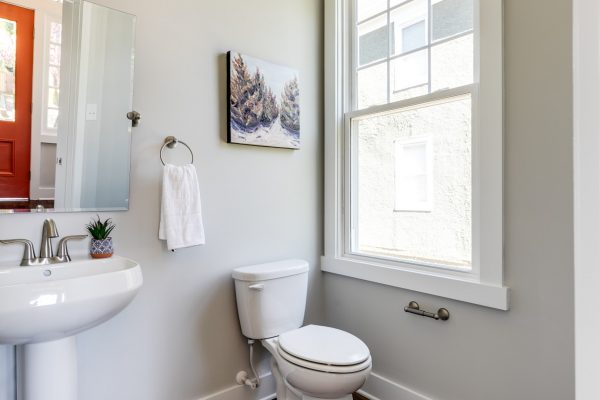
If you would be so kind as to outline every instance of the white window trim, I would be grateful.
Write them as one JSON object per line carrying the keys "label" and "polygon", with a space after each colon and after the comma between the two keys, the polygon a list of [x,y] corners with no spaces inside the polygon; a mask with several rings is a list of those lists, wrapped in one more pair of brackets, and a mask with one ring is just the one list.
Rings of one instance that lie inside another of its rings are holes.
{"label": "white window trim", "polygon": [[[475,73],[479,78],[474,87],[450,89],[460,95],[469,92],[473,94],[473,105],[478,108],[473,114],[473,148],[479,151],[473,151],[473,269],[469,272],[415,265],[408,263],[347,254],[344,229],[348,222],[344,210],[349,163],[344,156],[347,146],[345,112],[349,110],[352,99],[347,83],[354,76],[349,56],[352,45],[345,39],[350,37],[350,26],[343,3],[348,0],[327,0],[325,4],[325,228],[325,251],[320,264],[323,271],[503,310],[509,310],[508,288],[503,285],[503,221],[502,217],[503,173],[503,81],[502,58],[502,0],[478,0],[474,11],[479,14],[475,27],[475,50],[476,58]],[[436,101],[436,92],[427,95],[429,101]],[[402,100],[403,105],[409,105],[414,99]],[[390,105],[383,105],[381,111],[390,110]],[[482,37],[486,40],[483,46],[478,45]],[[399,107],[396,102],[391,108]]]}

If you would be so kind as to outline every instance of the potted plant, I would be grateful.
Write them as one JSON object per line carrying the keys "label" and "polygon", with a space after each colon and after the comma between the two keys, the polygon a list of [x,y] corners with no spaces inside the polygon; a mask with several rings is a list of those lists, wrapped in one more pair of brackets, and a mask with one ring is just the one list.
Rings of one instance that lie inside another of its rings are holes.
{"label": "potted plant", "polygon": [[96,219],[92,219],[91,222],[86,225],[86,228],[92,237],[90,244],[90,254],[92,258],[107,258],[112,256],[114,252],[112,238],[109,236],[116,226],[110,218],[103,221],[100,218],[98,214]]}

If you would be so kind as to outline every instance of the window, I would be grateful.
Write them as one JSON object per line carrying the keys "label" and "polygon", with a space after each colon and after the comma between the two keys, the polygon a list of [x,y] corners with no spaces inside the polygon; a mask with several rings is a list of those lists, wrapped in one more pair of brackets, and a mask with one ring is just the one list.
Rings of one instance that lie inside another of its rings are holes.
{"label": "window", "polygon": [[44,118],[45,122],[44,126],[47,131],[56,132],[57,128],[59,109],[60,79],[61,45],[61,39],[62,27],[61,22],[50,20],[48,24],[47,31],[48,42],[47,46],[46,67],[46,81],[45,102],[46,108]]}
{"label": "window", "polygon": [[395,159],[395,167],[394,171],[395,181],[395,202],[394,211],[409,212],[415,211],[428,212],[432,212],[433,194],[433,168],[431,138],[422,138],[403,140],[397,140],[394,147]]}
{"label": "window", "polygon": [[402,31],[402,52],[406,53],[424,46],[426,43],[426,28],[425,21],[423,20],[406,27]]}
{"label": "window", "polygon": [[329,84],[326,90],[326,208],[325,255],[322,261],[322,270],[498,308],[507,309],[507,289],[502,284],[502,111],[501,0],[334,0],[326,10],[326,71]]}
{"label": "window", "polygon": [[0,121],[4,121],[15,122],[15,72],[16,50],[16,32],[17,26],[16,22],[0,18]]}

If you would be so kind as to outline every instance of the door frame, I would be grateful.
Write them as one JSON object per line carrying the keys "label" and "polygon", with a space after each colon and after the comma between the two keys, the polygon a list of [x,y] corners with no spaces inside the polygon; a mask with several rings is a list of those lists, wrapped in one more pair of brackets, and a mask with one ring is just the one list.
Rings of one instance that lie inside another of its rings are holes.
{"label": "door frame", "polygon": [[576,400],[600,399],[600,387],[597,383],[600,368],[600,319],[597,315],[600,309],[600,149],[600,6],[596,0],[573,0],[573,103],[574,141],[573,153],[574,169],[574,267],[575,289],[575,374]]}
{"label": "door frame", "polygon": [[[44,114],[45,110],[44,93],[47,86],[46,65],[47,52],[46,33],[51,19],[61,18],[62,8],[62,3],[52,1],[42,2],[31,0],[0,0],[6,3],[29,9],[34,11],[34,27],[36,34],[34,38],[33,74],[32,91],[32,101],[33,105],[31,117],[31,135],[30,166],[31,174],[29,198],[33,200],[42,200],[53,199],[55,188],[41,185],[41,148],[43,144],[51,144],[56,146],[57,136],[50,134],[44,127]],[[55,167],[55,163],[51,164]]]}
{"label": "door frame", "polygon": [[[31,196],[31,189],[30,185],[31,173],[32,147],[33,119],[31,118],[33,105],[33,88],[34,80],[33,66],[35,43],[35,26],[36,14],[34,9],[21,4],[17,4],[13,1],[7,1],[1,0],[0,2],[10,7],[13,7],[27,11],[28,15],[26,16],[22,14],[16,17],[18,25],[27,22],[31,22],[31,47],[31,66],[29,70],[23,66],[17,67],[17,72],[15,86],[23,86],[23,82],[19,77],[19,70],[30,75],[30,82],[24,81],[30,91],[29,96],[30,104],[24,103],[19,94],[22,89],[17,89],[16,99],[16,116],[15,125],[24,124],[28,124],[29,134],[24,137],[20,137],[18,147],[22,142],[26,142],[27,152],[27,171],[22,171],[20,167],[14,166],[14,170],[18,175],[14,178],[19,182],[23,182],[22,186],[17,183],[18,187],[23,189],[27,187],[27,197],[15,195],[15,194],[0,198],[0,201],[30,200]],[[17,64],[24,61],[22,57],[29,58],[28,50],[19,56],[19,45],[17,45]],[[29,117],[19,121],[19,115],[24,115],[29,114]],[[13,155],[18,156],[18,152],[15,147]],[[15,159],[12,164],[20,164]],[[25,176],[20,175],[21,171],[25,173]],[[9,122],[2,122],[0,124],[11,123]],[[19,30],[17,27],[17,35],[19,35]],[[31,110],[27,113],[27,108]],[[28,120],[28,122],[23,121]]]}

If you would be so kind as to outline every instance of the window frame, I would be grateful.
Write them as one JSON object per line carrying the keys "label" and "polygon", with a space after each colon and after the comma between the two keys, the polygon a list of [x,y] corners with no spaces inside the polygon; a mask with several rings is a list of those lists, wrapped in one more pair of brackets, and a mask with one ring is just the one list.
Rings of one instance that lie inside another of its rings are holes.
{"label": "window frame", "polygon": [[[503,285],[503,231],[502,221],[503,165],[503,80],[502,57],[502,0],[475,0],[474,23],[475,83],[357,111],[351,111],[355,97],[352,93],[356,59],[352,55],[356,32],[353,28],[351,0],[332,0],[325,3],[325,250],[321,262],[321,270],[328,272],[503,310],[509,309],[509,288]],[[473,268],[468,271],[348,253],[351,238],[349,209],[350,167],[350,119],[364,113],[384,113],[424,103],[433,103],[471,93],[473,108],[472,118],[473,156],[472,162],[473,190]]]}

